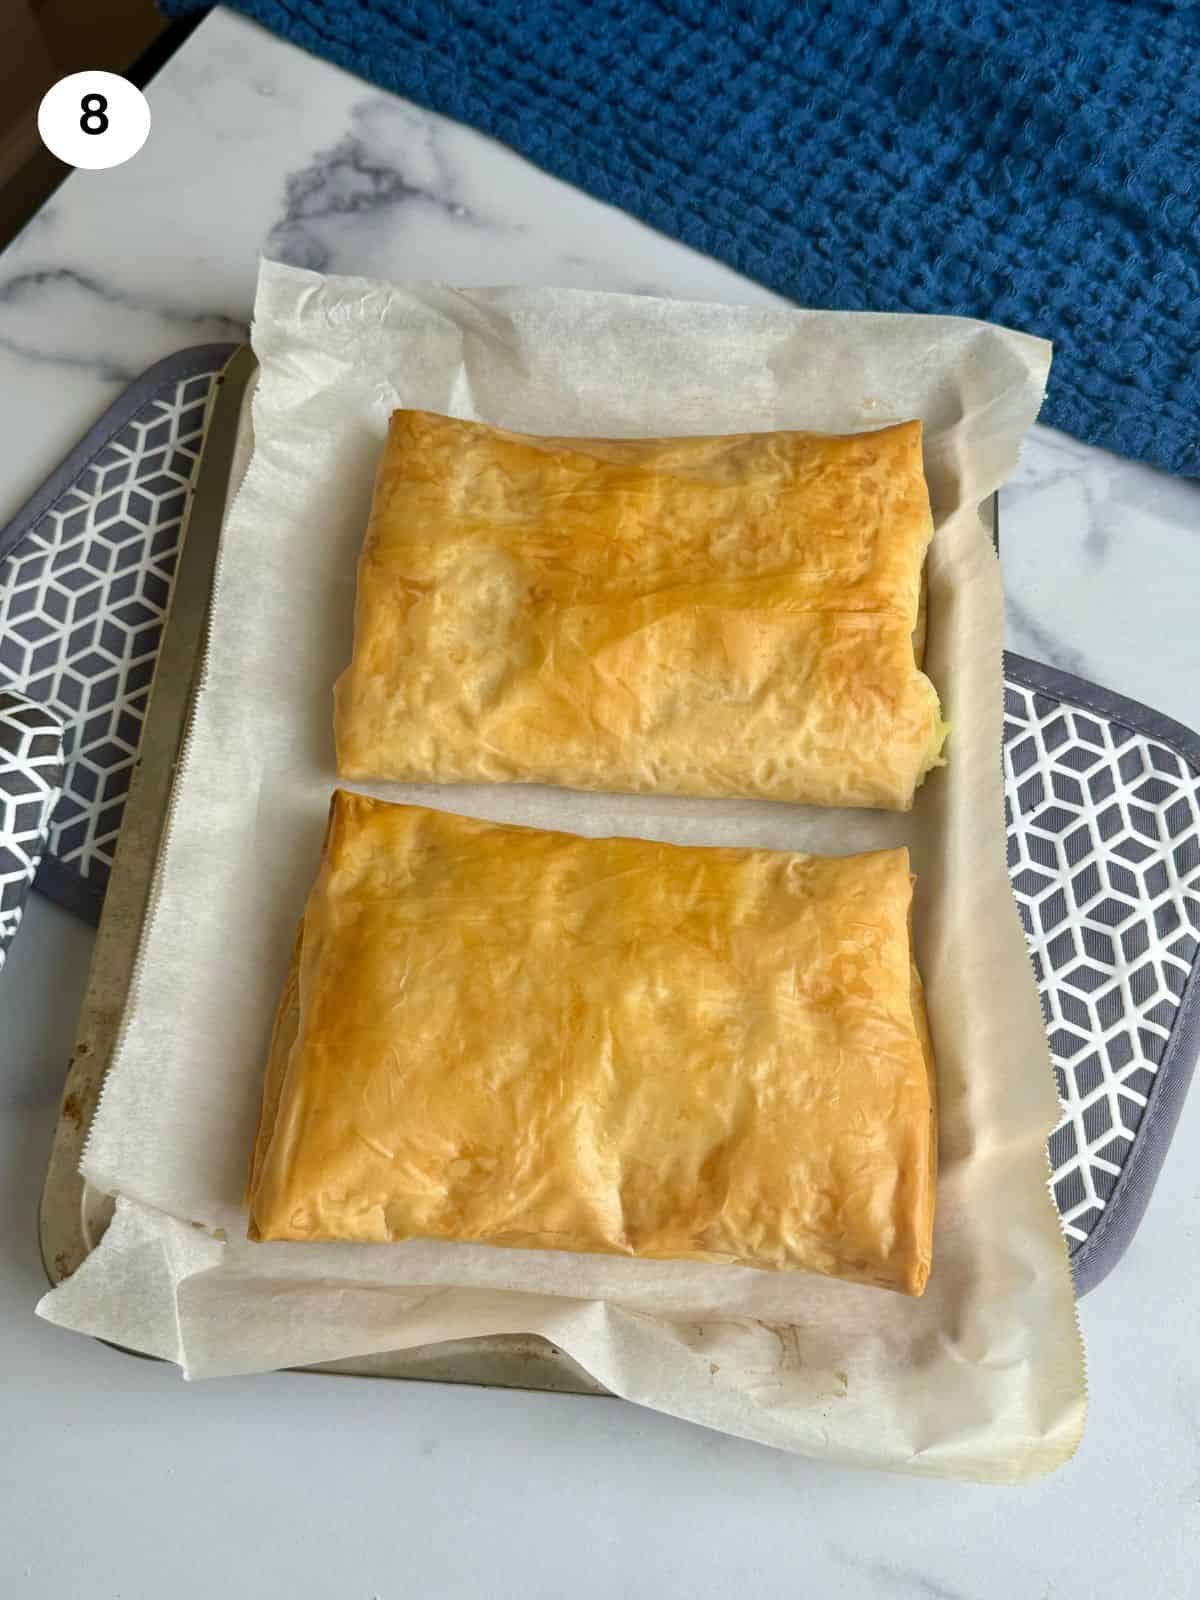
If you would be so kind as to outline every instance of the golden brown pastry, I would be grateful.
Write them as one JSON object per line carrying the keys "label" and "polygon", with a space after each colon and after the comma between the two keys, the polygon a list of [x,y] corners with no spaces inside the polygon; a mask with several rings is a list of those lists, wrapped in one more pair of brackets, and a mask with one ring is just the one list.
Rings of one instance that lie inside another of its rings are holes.
{"label": "golden brown pastry", "polygon": [[906,849],[835,859],[749,849],[680,847],[625,838],[591,839],[485,822],[336,792],[319,876],[306,908],[295,966],[278,1013],[249,1188],[252,1239],[396,1241],[412,1237],[812,1270],[920,1295],[929,1272],[936,1169],[932,1067],[921,990],[909,942],[911,879]]}
{"label": "golden brown pastry", "polygon": [[923,564],[932,529],[918,421],[846,437],[795,432],[628,440],[531,437],[419,411],[393,414],[359,568],[353,660],[337,685],[335,719],[339,773],[353,779],[546,782],[567,787],[909,809],[915,789],[938,759],[944,733],[935,688],[919,669],[914,650]]}

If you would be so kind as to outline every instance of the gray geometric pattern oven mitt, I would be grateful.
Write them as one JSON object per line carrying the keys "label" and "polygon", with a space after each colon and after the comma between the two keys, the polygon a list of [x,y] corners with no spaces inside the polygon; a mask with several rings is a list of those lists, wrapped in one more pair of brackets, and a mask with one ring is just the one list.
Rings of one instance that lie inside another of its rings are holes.
{"label": "gray geometric pattern oven mitt", "polygon": [[22,919],[25,902],[48,838],[51,817],[61,791],[64,772],[64,736],[62,724],[45,707],[11,690],[0,689],[0,972],[4,966],[8,947]]}

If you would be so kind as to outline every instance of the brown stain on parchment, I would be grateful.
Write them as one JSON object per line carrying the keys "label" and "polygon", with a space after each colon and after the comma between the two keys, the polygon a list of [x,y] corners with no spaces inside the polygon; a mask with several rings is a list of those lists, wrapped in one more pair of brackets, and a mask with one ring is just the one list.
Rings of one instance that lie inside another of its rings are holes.
{"label": "brown stain on parchment", "polygon": [[[791,1325],[760,1322],[759,1326],[772,1335],[778,1346],[778,1359],[780,1370],[805,1370],[806,1364],[803,1358],[800,1340],[801,1328]],[[844,1398],[849,1392],[849,1375],[844,1369],[834,1369],[830,1375],[832,1380],[832,1398]]]}

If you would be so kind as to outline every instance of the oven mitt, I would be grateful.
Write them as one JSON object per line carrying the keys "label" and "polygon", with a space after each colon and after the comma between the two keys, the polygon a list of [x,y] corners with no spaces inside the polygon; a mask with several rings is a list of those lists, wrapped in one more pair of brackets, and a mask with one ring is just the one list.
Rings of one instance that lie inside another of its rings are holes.
{"label": "oven mitt", "polygon": [[60,722],[45,707],[13,691],[0,688],[0,972],[5,964],[7,949],[21,921],[25,903],[48,838],[51,819],[61,791],[64,773],[64,731]]}

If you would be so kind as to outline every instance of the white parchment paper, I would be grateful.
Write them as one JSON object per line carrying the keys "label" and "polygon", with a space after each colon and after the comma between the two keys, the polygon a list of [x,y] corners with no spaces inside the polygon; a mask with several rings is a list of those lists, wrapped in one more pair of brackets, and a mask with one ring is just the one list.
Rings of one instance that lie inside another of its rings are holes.
{"label": "white parchment paper", "polygon": [[[616,1393],[685,1418],[808,1455],[950,1475],[1007,1480],[1046,1471],[1073,1452],[1084,1418],[1083,1362],[1066,1253],[1047,1186],[1045,1143],[1057,1106],[1040,1009],[1006,873],[1001,765],[1003,607],[1000,574],[977,508],[1006,477],[1042,399],[1050,348],[1036,339],[969,320],[739,308],[572,291],[401,286],[262,265],[252,340],[263,370],[253,406],[253,456],[224,528],[206,667],[124,1032],[83,1162],[85,1177],[120,1198],[114,1225],[81,1269],[38,1307],[50,1320],[176,1360],[190,1377],[240,1373],[491,1333],[542,1333]],[[952,724],[948,768],[930,777],[909,817],[778,805],[578,794],[531,787],[376,786],[373,792],[482,816],[581,832],[841,852],[908,842],[918,877],[916,932],[937,1056],[941,1106],[939,1206],[930,1287],[921,1301],[801,1274],[420,1242],[391,1246],[248,1244],[241,1201],[274,1007],[319,850],[332,785],[331,685],[349,658],[356,561],[389,411],[422,407],[538,433],[624,435],[800,428],[847,431],[920,416],[937,529],[930,555],[927,663]]]}

